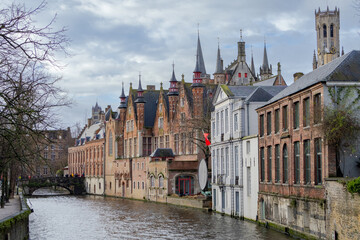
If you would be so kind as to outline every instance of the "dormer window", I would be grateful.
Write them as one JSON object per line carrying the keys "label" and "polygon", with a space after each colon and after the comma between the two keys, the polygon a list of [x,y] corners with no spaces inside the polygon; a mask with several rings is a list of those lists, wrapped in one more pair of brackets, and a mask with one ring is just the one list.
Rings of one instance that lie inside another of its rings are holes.
{"label": "dormer window", "polygon": [[159,106],[159,112],[162,113],[162,103],[160,103]]}

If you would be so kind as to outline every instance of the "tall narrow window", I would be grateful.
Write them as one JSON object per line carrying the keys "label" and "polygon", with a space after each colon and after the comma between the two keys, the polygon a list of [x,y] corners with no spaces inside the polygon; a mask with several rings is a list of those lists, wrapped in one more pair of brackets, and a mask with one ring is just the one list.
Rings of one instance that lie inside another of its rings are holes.
{"label": "tall narrow window", "polygon": [[261,168],[261,178],[260,176],[261,182],[264,182],[265,178],[265,166],[264,151],[264,147],[262,147],[260,148],[260,152]]}
{"label": "tall narrow window", "polygon": [[221,174],[225,174],[225,169],[224,154],[224,150],[225,149],[221,148],[221,153],[220,157],[221,165]]}
{"label": "tall narrow window", "polygon": [[260,137],[264,136],[264,115],[260,115]]}
{"label": "tall narrow window", "polygon": [[294,129],[300,128],[299,127],[299,102],[295,102],[293,105],[293,113],[294,125]]}
{"label": "tall narrow window", "polygon": [[315,141],[315,161],[316,173],[315,171],[316,177],[316,184],[322,184],[322,149],[321,138],[316,138]]}
{"label": "tall narrow window", "polygon": [[216,155],[217,159],[216,157],[217,161],[217,173],[218,175],[222,172],[219,171],[221,170],[220,167],[221,162],[220,161],[220,151],[218,148],[216,151]]}
{"label": "tall narrow window", "polygon": [[137,155],[137,138],[135,138],[133,139],[134,151],[134,157],[138,156]]}
{"label": "tall narrow window", "polygon": [[276,145],[275,146],[275,180],[276,182],[280,182],[280,145],[278,144]]}
{"label": "tall narrow window", "polygon": [[304,160],[305,164],[304,168],[305,176],[305,182],[306,184],[310,184],[311,182],[311,174],[310,157],[310,140],[305,140],[304,143]]}
{"label": "tall narrow window", "polygon": [[272,178],[272,148],[270,145],[267,149],[267,153],[268,165],[268,169],[267,167],[268,173],[268,179],[267,177],[268,182],[271,182]]}
{"label": "tall narrow window", "polygon": [[287,106],[283,106],[282,111],[282,121],[283,119],[282,124],[283,124],[282,128],[283,126],[283,131],[287,131],[288,129],[288,108]]}
{"label": "tall narrow window", "polygon": [[300,149],[299,142],[295,142],[294,145],[294,178],[295,176],[294,181],[295,184],[299,184],[300,182]]}
{"label": "tall narrow window", "polygon": [[268,112],[267,115],[267,135],[271,135],[271,129],[272,131],[271,126],[272,123],[271,118],[271,112]]}
{"label": "tall narrow window", "polygon": [[238,131],[238,113],[237,113],[235,114],[234,115],[234,131]]}
{"label": "tall narrow window", "polygon": [[124,143],[124,157],[127,157],[127,141],[125,138]]}
{"label": "tall narrow window", "polygon": [[166,135],[165,138],[165,148],[169,148],[170,147],[169,136],[170,135]]}
{"label": "tall narrow window", "polygon": [[279,131],[279,121],[280,115],[279,117],[280,113],[280,109],[276,109],[275,112],[275,133],[278,133]]}
{"label": "tall narrow window", "polygon": [[324,23],[323,28],[323,37],[326,38],[327,36],[327,27]]}
{"label": "tall narrow window", "polygon": [[216,115],[216,135],[219,135],[219,112],[217,112]]}
{"label": "tall narrow window", "polygon": [[175,134],[174,137],[175,152],[175,154],[179,154],[179,134]]}
{"label": "tall narrow window", "polygon": [[321,94],[319,93],[314,96],[314,109],[313,107],[314,114],[313,112],[314,120],[314,124],[317,124],[321,122]]}
{"label": "tall narrow window", "polygon": [[286,144],[284,144],[283,149],[283,183],[288,183],[288,153]]}
{"label": "tall narrow window", "polygon": [[186,133],[181,133],[181,152],[182,154],[186,154]]}
{"label": "tall narrow window", "polygon": [[309,98],[305,98],[307,99],[304,99],[303,104],[303,126],[306,127],[310,125],[310,102]]}
{"label": "tall narrow window", "polygon": [[333,30],[334,27],[332,23],[330,26],[330,37],[334,37],[334,30],[333,32],[334,28]]}
{"label": "tall narrow window", "polygon": [[112,133],[110,130],[108,141],[109,141],[108,146],[108,151],[109,151],[108,155],[111,156],[113,153],[113,138]]}
{"label": "tall narrow window", "polygon": [[164,136],[160,136],[160,145],[159,143],[160,147],[160,148],[164,148]]}
{"label": "tall narrow window", "polygon": [[221,134],[225,133],[224,132],[224,111],[221,111]]}
{"label": "tall narrow window", "polygon": [[226,133],[229,131],[229,127],[228,120],[229,122],[228,113],[228,109],[225,109],[225,131]]}
{"label": "tall narrow window", "polygon": [[235,178],[239,178],[239,163],[238,150],[239,152],[238,146],[235,146],[234,150],[234,154],[235,168]]}
{"label": "tall narrow window", "polygon": [[229,172],[229,148],[228,146],[225,150],[225,154],[226,168],[226,175],[230,175]]}
{"label": "tall narrow window", "polygon": [[194,141],[193,134],[194,133],[190,132],[188,134],[188,142],[187,140],[188,144],[188,150],[189,154],[192,154],[194,150]]}

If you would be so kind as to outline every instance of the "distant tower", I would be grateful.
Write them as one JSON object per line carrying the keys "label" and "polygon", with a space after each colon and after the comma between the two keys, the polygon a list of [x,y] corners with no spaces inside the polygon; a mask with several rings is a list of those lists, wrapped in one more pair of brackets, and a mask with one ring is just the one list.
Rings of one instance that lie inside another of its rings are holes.
{"label": "distant tower", "polygon": [[318,11],[315,10],[315,27],[317,35],[317,56],[318,58],[317,63],[317,67],[324,65],[328,63],[334,59],[340,56],[339,32],[340,26],[340,11],[336,6],[334,11],[329,11],[329,8],[327,6],[327,10],[323,12],[318,9]]}
{"label": "distant tower", "polygon": [[269,68],[267,53],[266,46],[266,42],[264,42],[264,48],[263,63],[261,67],[260,68],[260,74],[261,80],[264,80],[270,78],[272,74],[272,68],[271,63]]}
{"label": "distant tower", "polygon": [[220,50],[219,43],[218,44],[217,58],[216,65],[216,69],[214,75],[214,83],[217,84],[224,84],[225,82],[225,74],[223,68],[223,61],[220,54]]}

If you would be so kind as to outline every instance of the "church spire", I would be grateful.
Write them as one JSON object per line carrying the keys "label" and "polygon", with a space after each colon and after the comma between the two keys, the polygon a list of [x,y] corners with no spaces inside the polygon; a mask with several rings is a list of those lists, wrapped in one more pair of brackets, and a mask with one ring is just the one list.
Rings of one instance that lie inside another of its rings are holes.
{"label": "church spire", "polygon": [[218,73],[223,73],[222,59],[221,58],[220,51],[219,42],[218,44],[217,59],[216,63],[216,67],[215,74]]}
{"label": "church spire", "polygon": [[[205,77],[206,76],[206,72],[203,56],[201,46],[199,34],[199,30],[198,29],[198,33],[197,50],[197,60],[196,64],[198,64],[198,67],[201,73],[201,77]],[[195,70],[194,71],[195,73]]]}
{"label": "church spire", "polygon": [[262,69],[264,72],[268,72],[269,71],[269,67],[267,53],[266,47],[266,43],[264,40],[264,49],[263,62]]}
{"label": "church spire", "polygon": [[250,69],[254,77],[255,75],[256,77],[254,62],[253,57],[253,53],[251,50],[251,69]]}

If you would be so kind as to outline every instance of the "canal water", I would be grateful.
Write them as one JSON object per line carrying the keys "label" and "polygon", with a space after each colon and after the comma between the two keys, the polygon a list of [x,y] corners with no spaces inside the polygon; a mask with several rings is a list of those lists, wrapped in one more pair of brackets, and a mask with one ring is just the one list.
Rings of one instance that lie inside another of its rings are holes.
{"label": "canal water", "polygon": [[235,219],[230,217],[195,209],[156,203],[114,198],[94,196],[52,196],[50,197],[34,197],[28,199],[28,205],[35,210],[30,216],[30,240],[40,239],[59,240],[79,239],[83,240],[98,239],[194,239],[263,239],[274,240],[291,239],[280,233],[265,228],[249,222]]}

